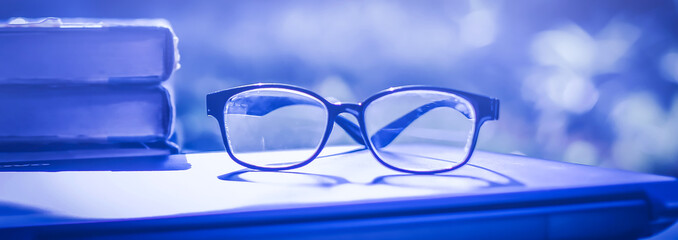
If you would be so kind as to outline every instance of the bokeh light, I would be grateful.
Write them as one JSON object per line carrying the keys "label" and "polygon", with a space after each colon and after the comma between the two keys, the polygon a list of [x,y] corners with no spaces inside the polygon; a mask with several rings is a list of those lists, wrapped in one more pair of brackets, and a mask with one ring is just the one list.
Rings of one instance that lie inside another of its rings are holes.
{"label": "bokeh light", "polygon": [[[502,102],[501,120],[483,126],[478,145],[480,150],[519,154],[554,160],[678,176],[678,27],[678,8],[675,1],[618,1],[608,0],[589,2],[521,0],[515,1],[193,1],[37,1],[5,0],[0,8],[0,18],[25,17],[164,18],[171,22],[178,36],[182,67],[167,84],[172,89],[177,106],[176,140],[186,152],[223,150],[216,123],[205,115],[204,98],[207,93],[244,84],[263,82],[277,82],[299,85],[318,92],[334,101],[357,102],[381,90],[394,86],[414,84],[448,87],[499,98]],[[332,136],[339,142],[346,142],[346,136]]]}

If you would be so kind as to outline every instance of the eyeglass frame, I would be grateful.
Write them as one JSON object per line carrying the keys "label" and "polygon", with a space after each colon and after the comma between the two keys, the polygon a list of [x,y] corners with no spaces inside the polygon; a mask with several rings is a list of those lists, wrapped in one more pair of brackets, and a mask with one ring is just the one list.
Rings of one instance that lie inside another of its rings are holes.
{"label": "eyeglass frame", "polygon": [[[480,128],[487,121],[499,119],[499,100],[497,99],[458,90],[440,87],[424,86],[408,86],[392,87],[374,94],[361,103],[332,103],[315,92],[293,85],[270,83],[259,83],[235,87],[207,94],[206,99],[207,115],[215,118],[219,125],[224,146],[229,156],[237,163],[248,168],[265,171],[276,171],[293,169],[305,166],[314,160],[323,150],[332,131],[335,122],[347,132],[351,138],[360,144],[364,145],[381,164],[393,170],[416,174],[433,174],[451,171],[463,166],[470,160],[475,148]],[[474,110],[475,114],[473,134],[468,153],[463,162],[450,168],[430,171],[417,171],[399,168],[389,164],[378,156],[372,142],[368,136],[364,117],[367,106],[374,101],[389,94],[415,90],[434,91],[452,94],[464,99],[470,103]],[[263,167],[250,164],[235,157],[228,143],[224,115],[224,108],[231,97],[246,91],[265,88],[282,89],[296,91],[311,96],[324,104],[327,111],[327,125],[322,139],[313,155],[304,161],[290,166],[280,167]],[[359,125],[339,115],[343,113],[348,113],[357,119]]]}

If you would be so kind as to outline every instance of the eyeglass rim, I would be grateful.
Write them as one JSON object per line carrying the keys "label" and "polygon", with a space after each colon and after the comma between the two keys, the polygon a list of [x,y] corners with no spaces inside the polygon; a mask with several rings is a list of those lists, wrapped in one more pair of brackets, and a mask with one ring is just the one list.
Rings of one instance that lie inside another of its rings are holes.
{"label": "eyeglass rim", "polygon": [[[470,159],[474,152],[477,141],[479,130],[483,123],[490,120],[497,120],[499,116],[499,100],[497,99],[453,89],[429,86],[408,86],[392,87],[381,91],[371,96],[360,104],[332,103],[315,92],[293,85],[274,83],[256,83],[258,84],[244,85],[207,94],[206,98],[207,114],[215,118],[219,125],[224,146],[229,156],[237,163],[248,168],[266,171],[276,171],[293,169],[305,166],[314,160],[323,150],[330,135],[337,116],[342,113],[347,112],[348,108],[356,112],[351,114],[357,118],[364,145],[381,164],[393,170],[416,174],[433,174],[451,171],[465,165]],[[468,101],[475,111],[474,130],[467,156],[461,163],[449,168],[426,171],[419,171],[400,168],[390,165],[378,156],[372,142],[367,136],[364,117],[367,106],[381,97],[400,92],[422,90],[435,91],[454,94]],[[262,88],[276,88],[297,91],[315,98],[324,104],[328,112],[325,131],[320,143],[314,153],[307,159],[296,164],[282,167],[265,167],[253,165],[238,159],[233,153],[228,143],[223,112],[226,103],[231,97],[243,92]]]}

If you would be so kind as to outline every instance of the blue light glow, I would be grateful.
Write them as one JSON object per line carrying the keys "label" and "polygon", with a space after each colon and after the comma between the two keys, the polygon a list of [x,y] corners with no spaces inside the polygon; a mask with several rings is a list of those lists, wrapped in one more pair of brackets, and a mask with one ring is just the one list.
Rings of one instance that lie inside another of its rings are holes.
{"label": "blue light glow", "polygon": [[[83,1],[49,2],[8,0],[0,9],[0,18],[25,17],[164,18],[170,21],[180,41],[182,67],[168,84],[177,100],[176,139],[185,151],[223,150],[219,131],[203,113],[204,94],[240,85],[261,82],[277,82],[298,85],[318,92],[333,102],[355,102],[389,87],[416,84],[455,88],[502,99],[502,120],[485,125],[477,149],[522,154],[534,157],[673,175],[678,175],[678,70],[677,9],[674,1],[626,2],[607,0],[586,4],[567,1],[433,1],[421,2],[399,1],[303,1],[237,2],[205,1],[195,2]],[[330,140],[341,143],[350,142],[345,134]]]}

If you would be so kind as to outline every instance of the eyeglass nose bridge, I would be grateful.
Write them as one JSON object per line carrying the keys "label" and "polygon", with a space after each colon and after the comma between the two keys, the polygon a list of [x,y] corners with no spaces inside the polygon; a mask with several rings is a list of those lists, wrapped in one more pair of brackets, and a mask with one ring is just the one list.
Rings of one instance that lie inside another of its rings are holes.
{"label": "eyeglass nose bridge", "polygon": [[330,110],[331,118],[336,123],[349,134],[349,136],[359,144],[367,146],[362,133],[359,125],[350,120],[345,117],[340,115],[342,113],[347,113],[353,115],[359,122],[361,117],[362,107],[360,104],[348,103],[333,103]]}
{"label": "eyeglass nose bridge", "polygon": [[360,104],[350,103],[337,103],[339,104],[334,104],[335,108],[334,110],[334,114],[338,115],[342,113],[348,113],[352,115],[357,118],[359,118],[362,107]]}

